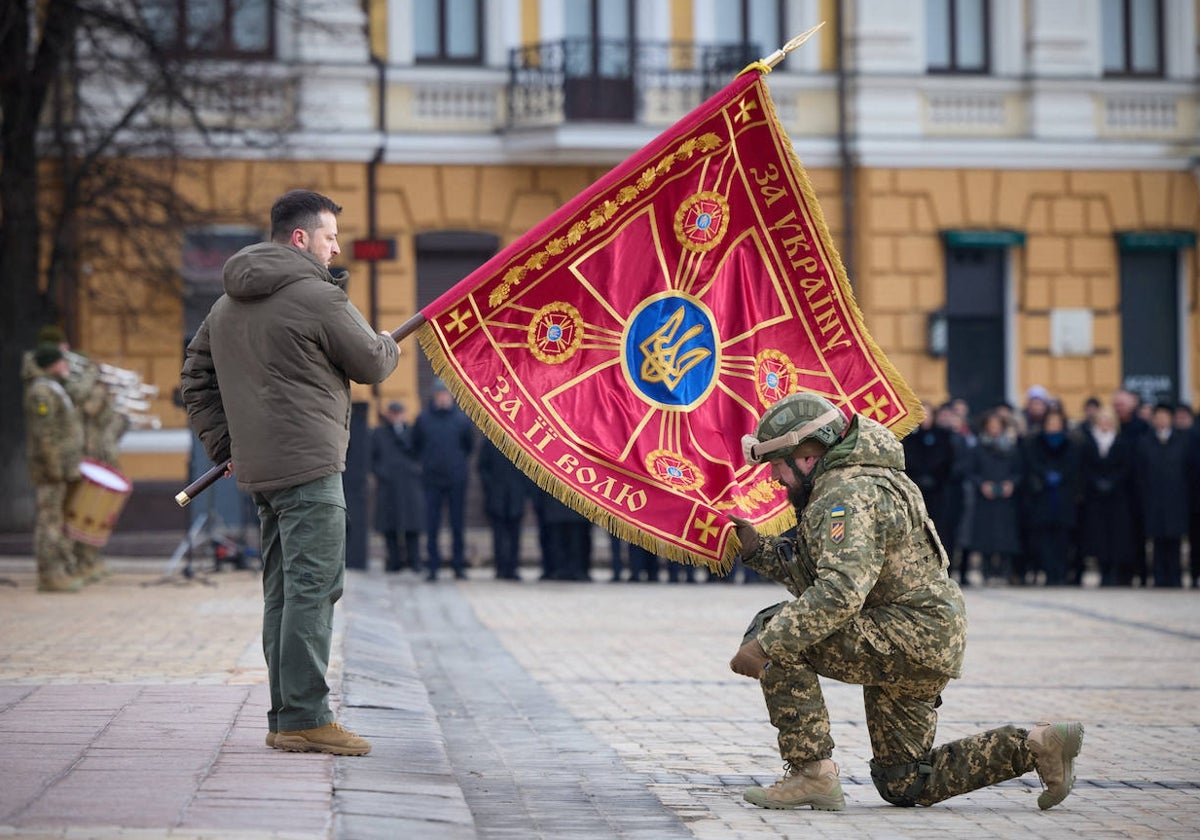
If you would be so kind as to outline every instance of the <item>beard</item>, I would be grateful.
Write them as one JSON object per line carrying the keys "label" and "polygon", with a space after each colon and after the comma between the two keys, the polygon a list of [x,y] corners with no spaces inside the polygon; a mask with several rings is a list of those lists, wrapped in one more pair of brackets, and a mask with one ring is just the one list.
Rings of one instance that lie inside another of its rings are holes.
{"label": "beard", "polygon": [[793,470],[793,474],[799,481],[798,485],[787,487],[787,496],[796,511],[798,521],[800,512],[804,509],[810,498],[813,487],[813,477],[803,473],[793,465],[789,464],[789,468]]}

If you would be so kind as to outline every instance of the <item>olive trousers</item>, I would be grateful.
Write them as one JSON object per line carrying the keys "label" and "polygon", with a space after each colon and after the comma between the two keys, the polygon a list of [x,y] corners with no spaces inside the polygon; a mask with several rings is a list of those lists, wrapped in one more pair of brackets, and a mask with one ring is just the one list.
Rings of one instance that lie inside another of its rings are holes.
{"label": "olive trousers", "polygon": [[331,648],[334,605],[343,593],[347,516],[340,472],[298,486],[253,494],[260,520],[264,603],[262,641],[268,670],[271,700],[267,723],[271,732],[315,729],[333,721],[326,676]]}

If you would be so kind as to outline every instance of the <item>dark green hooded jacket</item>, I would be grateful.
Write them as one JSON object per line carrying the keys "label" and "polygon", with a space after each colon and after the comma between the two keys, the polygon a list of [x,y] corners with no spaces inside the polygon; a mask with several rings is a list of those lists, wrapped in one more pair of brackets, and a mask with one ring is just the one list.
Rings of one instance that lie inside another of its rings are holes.
{"label": "dark green hooded jacket", "polygon": [[369,326],[327,269],[313,255],[287,245],[262,243],[244,248],[226,262],[223,273],[225,294],[218,299],[188,346],[182,372],[182,396],[192,425],[215,464],[232,457],[238,486],[249,493],[299,485],[344,470],[350,422],[350,381],[369,384],[383,381],[397,366],[398,348],[392,339]]}

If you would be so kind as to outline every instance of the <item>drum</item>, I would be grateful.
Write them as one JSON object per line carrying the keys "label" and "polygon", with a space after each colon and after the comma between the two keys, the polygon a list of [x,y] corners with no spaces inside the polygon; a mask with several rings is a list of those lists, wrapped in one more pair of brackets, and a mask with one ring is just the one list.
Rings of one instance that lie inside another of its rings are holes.
{"label": "drum", "polygon": [[65,520],[64,531],[71,539],[99,547],[105,545],[133,487],[128,479],[109,467],[97,461],[84,458],[80,463],[81,480],[75,483],[68,494],[65,507]]}

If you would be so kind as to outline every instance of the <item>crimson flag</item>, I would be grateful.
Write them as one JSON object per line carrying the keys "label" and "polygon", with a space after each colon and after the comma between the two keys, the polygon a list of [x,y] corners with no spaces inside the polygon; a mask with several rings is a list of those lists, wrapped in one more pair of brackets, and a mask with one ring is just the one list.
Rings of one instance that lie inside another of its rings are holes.
{"label": "crimson flag", "polygon": [[553,495],[614,533],[670,559],[728,570],[739,548],[729,513],[745,517],[766,533],[780,533],[795,522],[784,488],[770,480],[769,465],[747,466],[740,443],[770,403],[800,390],[822,393],[845,411],[866,414],[903,435],[920,421],[920,407],[910,389],[868,334],[811,186],[779,122],[761,71],[748,68],[729,85],[424,309],[418,340],[465,410],[499,448]]}

